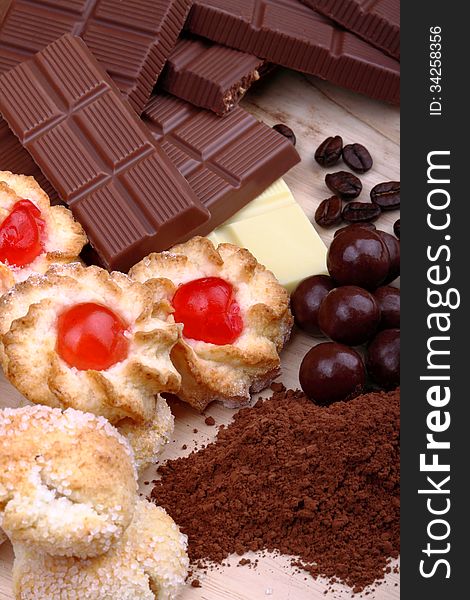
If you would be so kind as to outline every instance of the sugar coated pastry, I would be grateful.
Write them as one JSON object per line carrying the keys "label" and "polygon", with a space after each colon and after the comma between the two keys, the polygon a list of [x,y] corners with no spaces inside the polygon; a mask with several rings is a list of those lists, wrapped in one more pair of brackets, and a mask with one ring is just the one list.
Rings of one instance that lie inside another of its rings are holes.
{"label": "sugar coated pastry", "polygon": [[0,545],[2,545],[7,539],[7,537],[5,533],[0,528]]}
{"label": "sugar coated pastry", "polygon": [[119,542],[105,555],[84,560],[37,555],[24,545],[15,545],[14,582],[15,599],[20,600],[174,600],[185,581],[188,567],[188,560],[186,552],[187,540],[170,517],[164,510],[145,500],[138,500],[134,519]]}
{"label": "sugar coated pastry", "polygon": [[183,336],[172,350],[171,357],[182,378],[182,386],[177,395],[200,411],[213,400],[220,400],[229,406],[241,405],[249,401],[250,393],[257,392],[268,386],[280,371],[280,352],[290,334],[292,323],[288,293],[278,282],[272,273],[258,263],[248,250],[229,244],[221,244],[216,248],[207,238],[195,237],[187,243],[175,246],[170,251],[150,255],[132,268],[129,274],[134,280],[155,285],[163,279],[171,281],[173,313],[175,321],[183,324]]}
{"label": "sugar coated pastry", "polygon": [[0,360],[7,378],[32,402],[60,408],[72,407],[106,417],[114,424],[127,417],[138,423],[152,421],[155,416],[156,401],[155,395],[162,391],[177,392],[180,386],[180,377],[170,359],[170,352],[179,337],[179,326],[167,321],[171,311],[171,286],[163,282],[145,286],[118,272],[110,273],[97,267],[85,267],[77,263],[52,267],[44,276],[34,276],[14,287],[0,299]]}
{"label": "sugar coated pastry", "polygon": [[106,419],[71,409],[64,411],[43,406],[30,406],[17,409],[4,409],[0,411],[0,524],[13,543],[26,544],[35,555],[44,552],[52,555],[90,557],[106,552],[129,525],[134,514],[137,485],[133,454],[128,442]]}
{"label": "sugar coated pastry", "polygon": [[74,262],[88,240],[80,224],[74,220],[71,212],[63,206],[51,206],[47,195],[36,182],[34,178],[23,175],[16,175],[8,171],[0,171],[0,293],[4,293],[16,283],[24,280],[34,273],[44,274],[52,264]]}
{"label": "sugar coated pastry", "polygon": [[168,405],[161,396],[157,396],[155,415],[151,420],[141,423],[137,423],[129,418],[121,420],[117,425],[118,430],[127,438],[133,448],[137,469],[139,473],[152,464],[156,462],[158,456],[169,441],[174,429],[174,418]]}

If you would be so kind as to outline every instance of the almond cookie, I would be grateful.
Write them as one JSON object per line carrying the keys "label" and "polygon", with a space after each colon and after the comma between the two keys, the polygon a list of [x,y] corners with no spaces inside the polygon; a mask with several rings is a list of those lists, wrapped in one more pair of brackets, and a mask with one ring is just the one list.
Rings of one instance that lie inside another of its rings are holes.
{"label": "almond cookie", "polygon": [[15,544],[14,583],[15,598],[21,600],[174,600],[184,584],[188,569],[187,540],[170,517],[164,510],[145,500],[138,500],[134,518],[120,541],[106,554],[98,557],[82,560],[34,554],[28,546]]}
{"label": "almond cookie", "polygon": [[11,288],[14,284],[24,280],[34,273],[44,274],[52,264],[74,262],[88,240],[80,224],[74,220],[71,211],[62,206],[51,206],[47,195],[32,177],[21,175],[15,175],[7,171],[0,171],[0,295]]}
{"label": "almond cookie", "polygon": [[248,250],[229,244],[220,244],[217,249],[208,239],[196,237],[186,243],[175,246],[170,251],[150,255],[132,268],[129,274],[132,279],[150,285],[164,284],[171,288],[174,320],[183,324],[183,335],[171,352],[171,358],[182,378],[182,386],[177,396],[202,411],[211,401],[218,400],[231,407],[245,404],[250,400],[250,395],[267,387],[280,373],[280,352],[289,337],[292,325],[288,293],[278,282],[273,274],[257,262]]}
{"label": "almond cookie", "polygon": [[174,429],[174,418],[168,405],[162,397],[157,394],[156,403],[156,407],[154,417],[149,421],[138,423],[129,418],[122,419],[116,426],[120,433],[126,437],[133,448],[135,461],[138,473],[141,474],[146,468],[155,463],[166,445],[169,441]]}
{"label": "almond cookie", "polygon": [[156,404],[155,395],[163,391],[177,392],[180,386],[180,377],[170,359],[170,352],[178,339],[180,327],[167,321],[171,311],[168,297],[168,285],[162,284],[144,286],[117,272],[111,273],[97,267],[85,267],[77,263],[66,265],[55,265],[43,276],[33,276],[13,288],[0,299],[0,360],[7,378],[31,402],[61,408],[74,408],[105,417],[115,424],[127,417],[140,424],[154,420]]}
{"label": "almond cookie", "polygon": [[17,409],[4,409],[0,411],[0,525],[13,543],[26,544],[35,555],[46,551],[50,555],[89,557],[107,552],[130,524],[134,513],[136,499],[137,481],[133,454],[128,442],[106,419],[71,409],[63,411],[42,406],[29,406]]}

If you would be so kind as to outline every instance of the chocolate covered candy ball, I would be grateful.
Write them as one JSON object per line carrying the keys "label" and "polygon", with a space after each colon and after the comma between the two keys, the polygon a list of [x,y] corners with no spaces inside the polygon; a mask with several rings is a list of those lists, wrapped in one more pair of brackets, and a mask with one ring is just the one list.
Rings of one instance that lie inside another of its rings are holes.
{"label": "chocolate covered candy ball", "polygon": [[368,346],[366,359],[367,369],[370,376],[375,382],[384,388],[394,388],[400,383],[400,329],[387,329],[378,333]]}
{"label": "chocolate covered candy ball", "polygon": [[322,335],[318,323],[318,311],[322,301],[335,286],[333,280],[328,275],[317,275],[306,278],[299,284],[291,296],[291,308],[297,325],[305,331],[313,335]]}
{"label": "chocolate covered candy ball", "polygon": [[389,273],[390,265],[389,253],[385,243],[377,232],[363,228],[354,228],[343,232],[333,239],[327,254],[327,265],[330,276],[340,285],[357,285],[372,290],[378,287],[385,279]]}
{"label": "chocolate covered candy ball", "polygon": [[400,328],[400,291],[398,288],[391,286],[380,286],[373,294],[379,306],[381,314],[381,320],[379,325],[379,329]]}
{"label": "chocolate covered candy ball", "polygon": [[394,236],[386,232],[381,230],[377,230],[377,234],[379,234],[386,246],[389,253],[390,261],[389,271],[383,283],[386,284],[390,283],[396,279],[400,274],[400,241]]}
{"label": "chocolate covered candy ball", "polygon": [[380,311],[376,300],[370,292],[358,286],[342,286],[331,291],[324,299],[321,304],[318,315],[318,321],[321,331],[332,340],[353,346],[362,344],[368,340],[376,333],[380,320]]}
{"label": "chocolate covered candy ball", "polygon": [[325,342],[313,347],[305,356],[301,364],[299,374],[300,384],[305,394],[315,402],[322,405],[327,405],[337,401],[349,399],[361,393],[365,383],[365,368],[361,356],[354,350],[344,345],[332,342]]}

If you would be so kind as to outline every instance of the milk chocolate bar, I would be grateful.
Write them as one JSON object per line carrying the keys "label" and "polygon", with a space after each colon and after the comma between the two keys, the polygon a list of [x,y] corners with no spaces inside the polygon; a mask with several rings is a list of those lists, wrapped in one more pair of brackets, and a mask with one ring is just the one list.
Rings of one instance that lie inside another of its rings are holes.
{"label": "milk chocolate bar", "polygon": [[368,96],[395,104],[399,104],[400,82],[400,66],[398,62],[353,34],[335,25],[332,21],[313,11],[298,0],[208,0],[195,0],[186,27],[193,33],[233,48],[252,54],[276,64],[314,75]]}
{"label": "milk chocolate bar", "polygon": [[38,183],[49,196],[50,200],[54,203],[58,201],[58,196],[56,192],[29,154],[23,147],[17,137],[12,133],[5,120],[0,117],[0,171],[10,171],[16,174],[22,174],[34,177]]}
{"label": "milk chocolate bar", "polygon": [[327,273],[326,259],[327,249],[314,227],[292,194],[286,183],[281,178],[254,200],[206,237],[216,244],[230,243],[246,248],[264,265],[275,274],[280,283],[292,292],[301,281],[308,276]]}
{"label": "milk chocolate bar", "polygon": [[160,146],[169,156],[204,206],[210,211],[211,219],[203,224],[192,234],[205,235],[229,218],[301,160],[291,142],[238,106],[223,119],[208,111],[199,109],[188,103],[166,94],[159,94],[152,99],[144,111],[143,118]]}
{"label": "milk chocolate bar", "polygon": [[355,33],[378,48],[397,59],[400,59],[400,0],[376,0],[372,2],[368,0],[302,0],[303,3],[320,13],[330,18],[350,31]]}
{"label": "milk chocolate bar", "polygon": [[150,96],[156,81],[182,29],[192,2],[187,0],[12,0],[0,26],[0,74],[15,66],[67,33],[81,36],[135,109],[140,114]]}
{"label": "milk chocolate bar", "polygon": [[81,39],[67,34],[32,58],[0,76],[0,111],[9,125],[62,198],[69,206],[86,231],[90,242],[106,268],[126,271],[136,262],[152,251],[160,251],[188,237],[192,231],[209,218],[209,214],[163,150],[155,144],[151,135]]}
{"label": "milk chocolate bar", "polygon": [[209,109],[222,117],[237,105],[251,85],[259,79],[265,61],[255,56],[198,38],[182,38],[178,42],[167,62],[159,82],[159,86],[166,91],[197,106]]}

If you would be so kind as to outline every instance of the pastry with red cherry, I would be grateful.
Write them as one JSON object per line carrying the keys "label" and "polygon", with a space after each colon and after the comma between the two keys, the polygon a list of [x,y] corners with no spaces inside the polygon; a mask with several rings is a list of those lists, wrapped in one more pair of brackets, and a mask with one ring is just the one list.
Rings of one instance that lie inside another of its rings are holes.
{"label": "pastry with red cherry", "polygon": [[42,190],[33,177],[17,175],[7,171],[0,171],[0,295],[17,283],[26,279],[32,274],[37,273],[44,274],[51,265],[57,263],[67,263],[75,261],[87,241],[85,234],[80,224],[74,220],[71,212],[63,206],[51,206],[47,194]]}
{"label": "pastry with red cherry", "polygon": [[178,392],[181,379],[170,358],[170,353],[179,338],[181,327],[170,321],[172,286],[163,282],[145,286],[118,272],[110,273],[97,267],[85,267],[78,263],[66,265],[54,265],[44,276],[33,276],[14,287],[0,299],[0,362],[8,379],[30,402],[61,408],[74,408],[105,417],[119,428],[121,424],[135,450],[138,466],[142,468],[151,462],[172,433],[173,417],[160,392]]}
{"label": "pastry with red cherry", "polygon": [[175,246],[170,251],[152,254],[133,267],[129,274],[131,278],[148,285],[155,285],[163,281],[172,286],[173,320],[183,326],[182,336],[172,350],[171,358],[182,378],[182,386],[177,396],[199,410],[203,410],[212,401],[219,400],[228,406],[238,406],[248,403],[251,393],[259,392],[270,384],[280,373],[280,352],[289,337],[292,325],[288,293],[278,282],[273,274],[257,262],[248,250],[229,244],[220,244],[217,249],[208,239],[197,237],[186,243]]}

